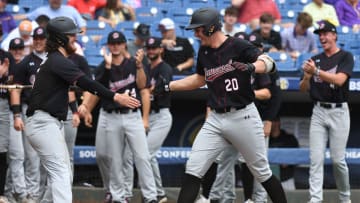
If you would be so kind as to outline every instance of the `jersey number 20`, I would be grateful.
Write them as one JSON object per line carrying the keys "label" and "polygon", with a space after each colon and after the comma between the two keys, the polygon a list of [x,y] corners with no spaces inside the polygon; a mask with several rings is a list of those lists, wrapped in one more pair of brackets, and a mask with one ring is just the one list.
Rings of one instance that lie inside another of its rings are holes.
{"label": "jersey number 20", "polygon": [[225,82],[225,88],[227,92],[235,91],[238,90],[239,86],[238,87],[238,82],[236,78],[231,78],[233,79],[226,79]]}

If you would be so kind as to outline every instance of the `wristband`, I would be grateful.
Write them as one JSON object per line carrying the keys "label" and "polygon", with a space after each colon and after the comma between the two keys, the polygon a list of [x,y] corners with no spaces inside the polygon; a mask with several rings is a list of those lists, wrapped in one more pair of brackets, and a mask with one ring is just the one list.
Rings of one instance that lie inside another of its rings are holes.
{"label": "wristband", "polygon": [[320,73],[320,68],[318,66],[315,70],[315,73],[314,74],[319,77]]}
{"label": "wristband", "polygon": [[73,113],[77,112],[77,105],[76,101],[72,101],[74,102],[71,102],[70,101],[69,106],[72,112]]}
{"label": "wristband", "polygon": [[10,108],[14,115],[16,114],[20,114],[21,112],[21,105],[19,104],[15,104],[17,105],[11,105]]}

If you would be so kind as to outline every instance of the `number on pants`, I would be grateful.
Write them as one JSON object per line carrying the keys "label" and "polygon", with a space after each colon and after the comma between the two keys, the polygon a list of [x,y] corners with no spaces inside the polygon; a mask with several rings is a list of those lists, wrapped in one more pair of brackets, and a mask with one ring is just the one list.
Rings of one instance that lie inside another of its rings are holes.
{"label": "number on pants", "polygon": [[225,85],[226,91],[228,91],[229,92],[238,90],[239,86],[238,87],[238,82],[236,78],[231,78],[233,79],[226,79],[225,81]]}

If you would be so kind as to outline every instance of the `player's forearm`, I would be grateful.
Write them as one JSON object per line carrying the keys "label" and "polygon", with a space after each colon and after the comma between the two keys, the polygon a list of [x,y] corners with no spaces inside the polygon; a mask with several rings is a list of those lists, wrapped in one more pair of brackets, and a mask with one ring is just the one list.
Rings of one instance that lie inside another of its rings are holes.
{"label": "player's forearm", "polygon": [[205,77],[200,75],[196,73],[192,75],[191,75],[180,80],[172,81],[171,81],[169,85],[170,91],[178,91],[191,90],[199,88],[205,85]]}
{"label": "player's forearm", "polygon": [[13,105],[20,105],[21,103],[21,89],[14,89],[10,91],[10,104]]}
{"label": "player's forearm", "polygon": [[136,79],[137,86],[140,90],[141,89],[145,88],[146,84],[146,76],[143,68],[137,68]]}
{"label": "player's forearm", "polygon": [[311,79],[307,78],[304,78],[300,81],[299,88],[301,92],[305,92],[309,90],[310,86],[310,82],[309,80]]}
{"label": "player's forearm", "polygon": [[105,99],[112,100],[113,100],[115,93],[106,88],[98,82],[91,79],[84,75],[77,80],[77,85],[83,89],[93,94],[98,95],[105,98]]}
{"label": "player's forearm", "polygon": [[329,83],[334,84],[338,86],[342,86],[346,81],[348,77],[345,73],[340,72],[335,74],[320,70],[319,71],[319,75],[320,79]]}
{"label": "player's forearm", "polygon": [[140,90],[141,97],[142,107],[143,119],[148,120],[150,112],[151,105],[150,98],[150,90],[147,88]]}
{"label": "player's forearm", "polygon": [[189,59],[182,63],[177,66],[177,69],[180,71],[186,70],[192,68],[194,63],[194,59],[193,58],[189,58]]}
{"label": "player's forearm", "polygon": [[84,92],[83,97],[82,105],[85,105],[88,111],[91,112],[95,107],[99,100],[99,97],[90,93],[91,92]]}
{"label": "player's forearm", "polygon": [[254,91],[255,95],[255,98],[259,100],[267,100],[271,98],[271,93],[269,89],[267,88],[261,88],[263,89],[256,90]]}

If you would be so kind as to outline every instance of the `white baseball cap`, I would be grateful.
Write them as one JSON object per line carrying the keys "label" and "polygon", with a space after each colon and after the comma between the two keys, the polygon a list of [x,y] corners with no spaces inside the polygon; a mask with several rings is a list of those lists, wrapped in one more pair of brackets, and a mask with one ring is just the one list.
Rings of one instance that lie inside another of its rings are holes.
{"label": "white baseball cap", "polygon": [[175,24],[173,20],[169,18],[165,18],[161,20],[159,24],[159,30],[166,30],[175,29]]}

